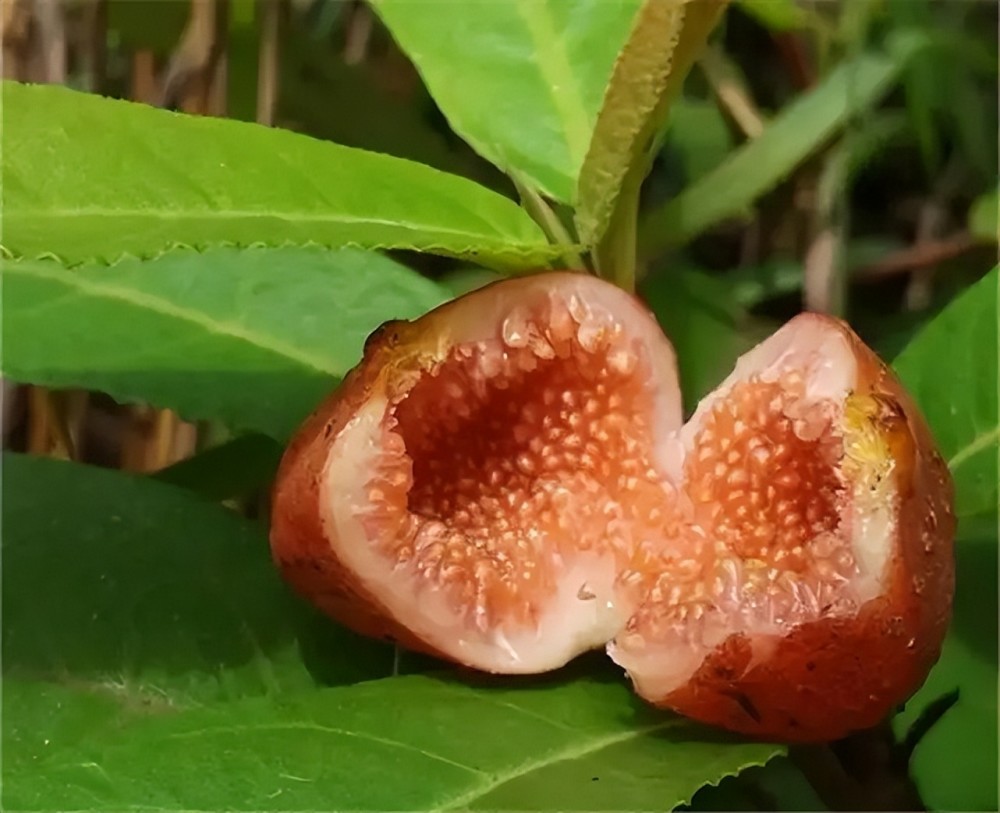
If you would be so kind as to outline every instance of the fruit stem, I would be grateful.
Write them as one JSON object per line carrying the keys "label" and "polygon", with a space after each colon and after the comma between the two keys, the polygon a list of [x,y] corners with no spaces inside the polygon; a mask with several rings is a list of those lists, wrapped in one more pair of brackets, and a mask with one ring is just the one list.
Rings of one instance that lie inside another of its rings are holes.
{"label": "fruit stem", "polygon": [[560,256],[567,270],[588,270],[575,242],[557,215],[538,192],[516,171],[512,170],[509,174],[520,197],[522,207],[543,230],[550,243],[562,249]]}

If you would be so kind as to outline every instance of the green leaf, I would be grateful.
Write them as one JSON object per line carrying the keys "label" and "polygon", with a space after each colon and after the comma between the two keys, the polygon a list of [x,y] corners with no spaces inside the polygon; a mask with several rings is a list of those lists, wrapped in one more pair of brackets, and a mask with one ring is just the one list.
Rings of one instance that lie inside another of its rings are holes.
{"label": "green leaf", "polygon": [[955,299],[897,357],[894,367],[923,410],[955,480],[958,519],[995,512],[998,506],[998,393],[997,368],[998,322],[997,301],[998,271],[995,267],[991,272]]}
{"label": "green leaf", "polygon": [[16,256],[57,255],[70,264],[92,260],[115,260],[125,253],[149,257],[177,244],[194,247],[304,244],[412,249],[468,258],[506,269],[525,269],[545,264],[553,255],[540,229],[511,201],[466,180],[404,160],[335,145],[277,129],[211,117],[189,116],[51,86],[32,86],[4,82],[3,246]]}
{"label": "green leaf", "polygon": [[893,721],[899,739],[904,739],[919,718],[934,703],[949,699],[957,689],[957,699],[920,739],[912,756],[910,769],[923,799],[932,810],[998,810],[997,779],[998,751],[997,715],[998,649],[997,531],[998,516],[994,514],[981,524],[987,529],[983,535],[961,531],[957,546],[956,595],[952,628],[945,642],[941,658],[924,685]]}
{"label": "green leaf", "polygon": [[576,184],[613,64],[631,26],[640,0],[506,0],[450,4],[444,14],[440,3],[424,0],[374,0],[374,8],[418,70],[454,131],[503,171],[514,170],[545,194],[568,204],[574,200]]}
{"label": "green leaf", "polygon": [[[636,709],[625,685],[588,679],[513,688],[469,686],[442,677],[409,677],[370,682],[351,687],[230,703],[180,714],[150,717],[64,745],[52,738],[48,748],[35,747],[31,764],[6,776],[4,802],[12,808],[94,810],[146,806],[162,809],[294,810],[605,810],[668,809],[688,799],[706,781],[716,781],[749,765],[761,764],[782,750],[779,746],[733,742],[669,716]],[[4,755],[30,747],[11,737]]]}
{"label": "green leaf", "polygon": [[972,204],[969,214],[969,231],[977,238],[986,242],[996,243],[998,238],[998,223],[1000,223],[1000,190],[994,190],[977,198]]}
{"label": "green leaf", "polygon": [[650,145],[665,121],[670,104],[679,91],[684,79],[722,13],[728,0],[645,0],[638,11],[629,36],[617,61],[600,110],[579,179],[576,221],[581,241],[586,245],[595,245],[607,229],[627,175],[631,173],[643,178],[648,168]]}
{"label": "green leaf", "polygon": [[828,809],[818,796],[801,771],[785,755],[773,758],[766,765],[750,767],[736,776],[727,777],[719,785],[704,787],[694,796],[688,810],[699,811],[773,810],[778,811],[820,811]]}
{"label": "green leaf", "polygon": [[187,419],[217,419],[235,428],[257,430],[284,440],[359,359],[366,336],[384,320],[415,317],[449,298],[445,290],[382,256],[348,249],[328,253],[317,249],[217,249],[203,254],[179,250],[148,261],[128,259],[109,267],[90,265],[68,270],[52,260],[7,261],[3,267],[3,374],[15,380],[57,387],[81,386],[101,390],[122,401],[139,400],[178,410]]}
{"label": "green leaf", "polygon": [[646,278],[640,286],[640,294],[652,311],[674,346],[677,355],[685,410],[689,415],[701,399],[715,388],[731,370],[739,356],[748,351],[770,331],[770,325],[751,318],[734,297],[732,287],[725,281],[692,269],[672,268]]}
{"label": "green leaf", "polygon": [[997,361],[997,295],[998,273],[996,268],[946,307],[902,352],[894,365],[925,413],[951,469],[956,484],[956,509],[959,519],[956,547],[956,594],[952,625],[940,659],[926,682],[893,723],[902,738],[931,704],[958,690],[957,703],[919,739],[911,767],[923,797],[933,809],[996,810],[997,800],[997,575],[998,435]]}
{"label": "green leaf", "polygon": [[800,97],[775,116],[761,135],[735,151],[712,172],[698,180],[665,205],[647,214],[641,223],[639,238],[642,251],[650,256],[669,247],[685,243],[727,218],[744,214],[759,197],[780,183],[803,161],[821,147],[858,112],[872,106],[894,83],[903,67],[923,44],[923,40],[915,36],[896,39],[897,46],[887,54],[865,53],[841,64],[814,89]]}
{"label": "green leaf", "polygon": [[[342,683],[391,674],[392,648],[354,635],[332,624],[317,625],[316,615],[290,596],[272,563],[264,528],[185,491],[144,478],[76,464],[7,453],[3,457],[3,677],[39,687],[47,681],[83,697],[110,698],[125,709],[171,711],[220,700],[305,689],[315,684],[302,653],[325,648],[324,681]],[[5,702],[5,729],[16,707]],[[50,725],[61,725],[61,715],[49,709]]]}
{"label": "green leaf", "polygon": [[260,434],[246,434],[208,449],[158,471],[152,476],[160,482],[167,483],[191,490],[208,499],[220,501],[244,496],[267,485],[277,470],[283,451],[282,446],[270,437]]}

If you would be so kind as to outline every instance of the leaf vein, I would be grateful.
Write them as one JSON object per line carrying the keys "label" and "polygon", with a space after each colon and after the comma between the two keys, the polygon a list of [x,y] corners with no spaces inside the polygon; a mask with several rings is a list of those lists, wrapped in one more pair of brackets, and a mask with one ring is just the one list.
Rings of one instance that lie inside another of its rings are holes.
{"label": "leaf vein", "polygon": [[467,809],[470,804],[480,799],[501,786],[534,772],[558,763],[587,756],[617,744],[675,726],[677,722],[672,720],[656,724],[633,729],[593,740],[582,745],[576,744],[551,752],[540,758],[528,761],[508,770],[490,776],[486,782],[471,788],[445,801],[430,813],[445,813],[450,810]]}
{"label": "leaf vein", "polygon": [[98,282],[87,278],[78,272],[48,272],[35,265],[8,263],[3,273],[18,273],[50,280],[77,290],[80,297],[88,295],[116,300],[194,324],[209,332],[227,336],[244,341],[263,350],[276,354],[325,375],[338,376],[343,372],[335,369],[327,362],[235,323],[216,320],[201,312],[183,307],[157,296],[105,282]]}
{"label": "leaf vein", "polygon": [[418,754],[432,760],[446,764],[474,774],[486,775],[484,771],[407,743],[363,732],[304,722],[287,722],[289,723],[255,724],[236,726],[221,726],[201,729],[170,735],[174,738],[182,739],[219,734],[240,734],[249,732],[293,730],[313,731],[358,739]]}
{"label": "leaf vein", "polygon": [[951,457],[948,462],[948,466],[953,472],[968,460],[981,452],[986,450],[1000,439],[1000,425],[991,430],[976,436]]}
{"label": "leaf vein", "polygon": [[518,0],[515,8],[526,25],[533,42],[543,82],[552,99],[561,123],[574,170],[581,167],[589,145],[590,125],[579,87],[565,47],[565,37],[561,36],[551,17],[546,3],[538,0]]}

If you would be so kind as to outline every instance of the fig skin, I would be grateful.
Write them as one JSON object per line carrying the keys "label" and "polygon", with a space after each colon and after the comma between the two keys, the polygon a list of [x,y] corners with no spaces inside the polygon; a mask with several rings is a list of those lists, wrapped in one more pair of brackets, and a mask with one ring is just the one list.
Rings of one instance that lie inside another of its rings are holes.
{"label": "fig skin", "polygon": [[798,626],[777,642],[768,657],[752,665],[750,638],[742,634],[730,636],[708,656],[687,683],[663,698],[647,698],[656,706],[668,708],[694,719],[759,739],[792,742],[828,742],[878,724],[916,692],[939,657],[950,620],[955,583],[953,546],[956,522],[953,510],[953,482],[922,414],[893,373],[844,323],[830,317],[808,314],[837,328],[849,342],[858,363],[855,393],[873,396],[881,411],[874,419],[886,438],[897,467],[897,519],[893,549],[882,594],[863,605],[855,617],[828,618]]}
{"label": "fig skin", "polygon": [[403,338],[413,329],[411,323],[392,321],[381,326],[366,341],[363,359],[307,419],[298,430],[283,455],[272,491],[272,511],[270,539],[273,560],[294,590],[331,618],[360,634],[398,643],[409,649],[438,657],[445,657],[395,620],[386,608],[339,558],[327,539],[320,506],[321,480],[331,442],[365,402],[383,374],[383,362]]}

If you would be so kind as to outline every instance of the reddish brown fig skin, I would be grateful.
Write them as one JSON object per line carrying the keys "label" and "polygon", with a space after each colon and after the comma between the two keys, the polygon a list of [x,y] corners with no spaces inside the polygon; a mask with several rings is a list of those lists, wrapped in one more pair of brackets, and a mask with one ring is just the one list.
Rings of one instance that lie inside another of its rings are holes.
{"label": "reddish brown fig skin", "polygon": [[789,742],[829,741],[877,724],[918,689],[937,660],[950,620],[954,586],[954,541],[953,485],[947,465],[941,457],[922,414],[891,371],[845,324],[828,317],[818,317],[837,327],[850,342],[858,361],[858,393],[876,397],[884,406],[879,420],[888,436],[899,474],[899,518],[894,557],[884,594],[864,605],[857,617],[823,620],[802,626],[778,642],[772,656],[745,671],[751,659],[750,641],[736,634],[717,647],[687,684],[656,703],[692,718],[761,739]]}
{"label": "reddish brown fig skin", "polygon": [[374,332],[366,342],[363,360],[345,378],[341,384],[312,414],[298,430],[283,456],[273,489],[270,540],[273,558],[286,580],[297,592],[335,620],[361,634],[397,642],[407,648],[439,657],[444,657],[396,621],[376,597],[366,590],[351,570],[337,557],[328,540],[321,521],[320,481],[332,441],[369,397],[372,387],[383,373],[385,364],[396,345],[413,334],[415,323],[389,322]]}

